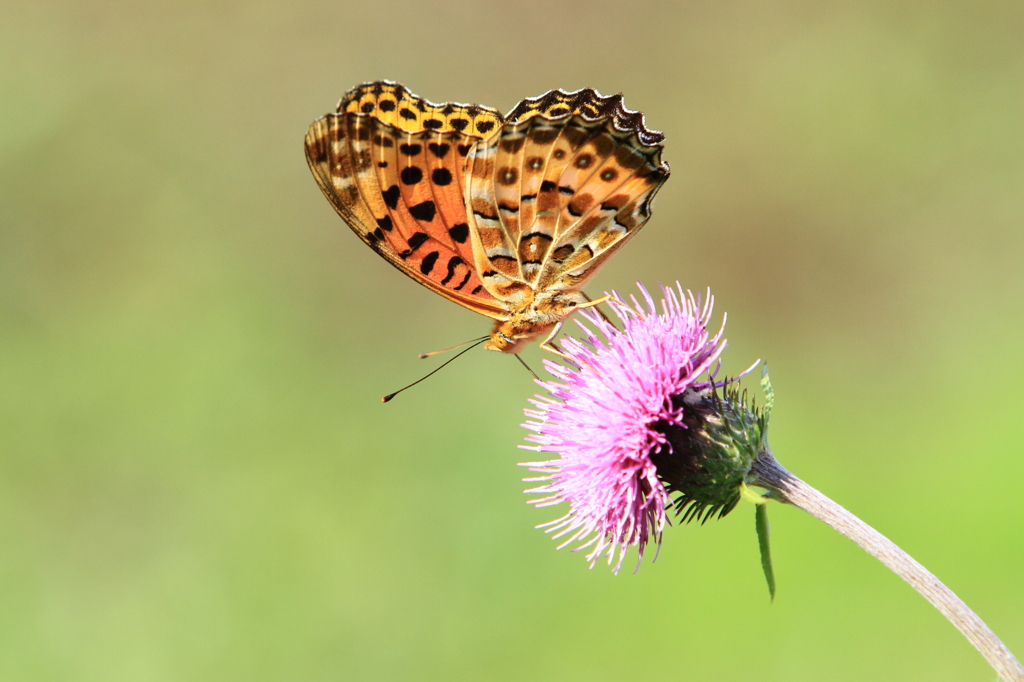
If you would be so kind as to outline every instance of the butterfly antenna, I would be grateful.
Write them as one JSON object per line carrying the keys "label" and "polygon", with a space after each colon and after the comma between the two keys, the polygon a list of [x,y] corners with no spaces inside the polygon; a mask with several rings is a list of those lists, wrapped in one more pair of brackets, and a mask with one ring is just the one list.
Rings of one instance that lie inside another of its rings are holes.
{"label": "butterfly antenna", "polygon": [[529,366],[521,357],[521,356],[517,354],[515,356],[518,361],[523,365],[523,367],[527,369],[534,378],[535,380],[540,381],[539,377]]}
{"label": "butterfly antenna", "polygon": [[470,346],[457,354],[429,373],[418,380],[394,392],[383,397],[382,402],[387,403],[400,393],[414,386],[433,375],[458,358],[490,337],[482,337]]}
{"label": "butterfly antenna", "polygon": [[428,352],[420,353],[418,358],[423,359],[433,355],[449,352],[470,343],[478,343],[490,337],[485,336],[461,343],[449,348]]}

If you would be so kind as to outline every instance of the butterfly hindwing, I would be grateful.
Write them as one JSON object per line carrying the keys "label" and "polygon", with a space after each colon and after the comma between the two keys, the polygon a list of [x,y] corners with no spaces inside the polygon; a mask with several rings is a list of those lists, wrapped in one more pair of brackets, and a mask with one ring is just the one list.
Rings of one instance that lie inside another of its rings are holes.
{"label": "butterfly hindwing", "polygon": [[[469,154],[465,184],[466,195],[469,199],[469,225],[472,236],[476,262],[485,288],[499,300],[512,301],[523,298],[529,287],[523,278],[515,247],[517,240],[516,213],[518,209],[518,182],[506,178],[507,174],[517,172],[515,168],[507,167],[498,168],[495,163],[500,138],[500,133],[478,143]],[[504,191],[499,201],[498,192],[513,187],[517,190]]]}
{"label": "butterfly hindwing", "polygon": [[652,196],[669,175],[668,165],[660,161],[662,135],[645,129],[641,114],[624,109],[620,96],[602,97],[591,89],[572,93],[557,91],[521,102],[494,136],[478,143],[471,154],[467,192],[475,206],[469,222],[480,234],[481,248],[476,256],[484,258],[489,267],[481,267],[484,286],[500,299],[524,283],[534,290],[576,290],[648,220]]}
{"label": "butterfly hindwing", "polygon": [[552,245],[549,259],[545,261],[538,282],[539,287],[569,290],[580,288],[606,259],[625,244],[648,220],[653,196],[669,176],[668,166],[660,161],[660,148],[638,144],[637,135],[617,131],[610,120],[580,147],[559,181],[560,192],[572,191],[561,213],[557,234]]}

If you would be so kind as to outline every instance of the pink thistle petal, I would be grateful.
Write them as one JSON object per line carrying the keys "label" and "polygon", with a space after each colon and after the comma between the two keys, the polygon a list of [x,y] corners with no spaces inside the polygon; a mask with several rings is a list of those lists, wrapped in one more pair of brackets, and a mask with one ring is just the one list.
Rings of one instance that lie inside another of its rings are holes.
{"label": "pink thistle petal", "polygon": [[691,386],[704,386],[695,379],[713,368],[726,344],[722,328],[712,337],[707,330],[714,300],[709,296],[702,302],[678,286],[663,289],[660,313],[652,296],[639,284],[643,303],[631,296],[632,306],[612,300],[609,304],[623,326],[621,331],[590,309],[581,313],[586,322],[576,320],[586,339],[567,338],[560,343],[576,368],[545,360],[545,367],[557,380],[537,383],[549,392],[530,401],[535,409],[526,409],[525,427],[535,433],[525,439],[532,444],[521,448],[558,455],[557,459],[521,464],[542,475],[524,480],[544,483],[526,492],[545,496],[530,501],[538,507],[568,502],[568,514],[542,526],[556,538],[567,537],[558,548],[578,542],[573,552],[590,548],[586,556],[592,567],[602,555],[617,574],[629,545],[638,546],[638,564],[651,537],[659,547],[670,499],[649,454],[666,443],[663,435],[652,427],[659,422],[682,424],[670,398]]}

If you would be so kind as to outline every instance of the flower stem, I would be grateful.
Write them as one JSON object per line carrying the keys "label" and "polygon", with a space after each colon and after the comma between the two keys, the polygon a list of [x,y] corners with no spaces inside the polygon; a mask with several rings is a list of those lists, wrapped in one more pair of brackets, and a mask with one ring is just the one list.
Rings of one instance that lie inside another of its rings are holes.
{"label": "flower stem", "polygon": [[1024,682],[1024,668],[1006,647],[977,615],[936,577],[891,541],[836,503],[792,474],[778,463],[770,451],[764,450],[751,469],[752,478],[747,482],[770,490],[773,499],[794,505],[829,525],[856,543],[907,582],[946,617],[980,652],[1005,682]]}

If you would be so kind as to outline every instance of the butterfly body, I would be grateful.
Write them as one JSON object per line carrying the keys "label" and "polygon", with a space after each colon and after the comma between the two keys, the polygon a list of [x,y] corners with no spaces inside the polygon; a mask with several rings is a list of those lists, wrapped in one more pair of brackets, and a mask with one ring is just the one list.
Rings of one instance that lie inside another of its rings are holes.
{"label": "butterfly body", "polygon": [[306,160],[325,195],[358,237],[407,275],[443,296],[496,321],[485,348],[517,354],[530,341],[555,329],[572,311],[589,302],[579,289],[649,218],[652,198],[669,174],[668,166],[660,160],[662,134],[645,129],[642,114],[624,109],[621,96],[605,97],[590,89],[568,93],[558,90],[523,100],[505,117],[492,108],[452,103],[436,104],[419,98],[397,83],[379,81],[358,86],[341,98],[337,111],[313,122],[306,136]]}
{"label": "butterfly body", "polygon": [[559,323],[579,306],[584,306],[589,302],[581,292],[541,292],[538,296],[521,307],[513,308],[507,319],[496,321],[491,332],[491,338],[483,344],[486,349],[510,353],[518,353],[530,342],[541,336],[549,334]]}

